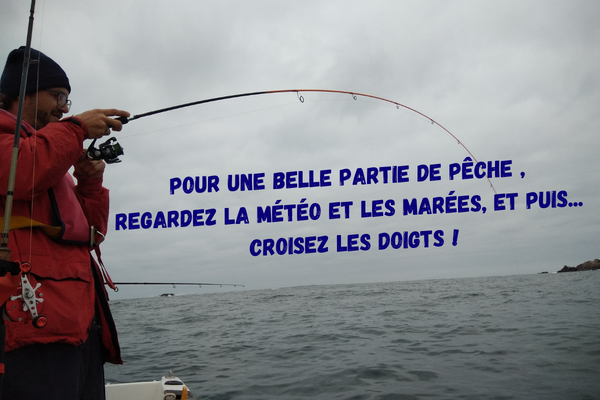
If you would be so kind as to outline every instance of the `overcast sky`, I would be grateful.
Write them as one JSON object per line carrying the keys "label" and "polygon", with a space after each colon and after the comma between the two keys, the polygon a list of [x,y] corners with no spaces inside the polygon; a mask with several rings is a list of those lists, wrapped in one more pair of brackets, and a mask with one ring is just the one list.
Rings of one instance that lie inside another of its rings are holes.
{"label": "overcast sky", "polygon": [[[110,233],[102,247],[104,261],[114,281],[216,282],[245,284],[246,290],[294,286],[520,274],[554,271],[600,257],[600,202],[598,190],[600,171],[600,3],[596,1],[257,1],[141,0],[89,2],[78,0],[37,1],[32,45],[57,61],[70,76],[74,114],[93,108],[121,108],[137,114],[182,103],[239,93],[285,89],[327,89],[364,93],[396,101],[430,117],[456,136],[478,161],[504,161],[512,176],[487,179],[449,179],[450,164],[461,164],[469,154],[451,135],[423,116],[387,102],[344,94],[303,92],[255,96],[197,106],[131,121],[117,137],[126,152],[120,164],[108,165],[104,183],[111,191]],[[3,61],[10,50],[25,44],[30,2],[6,0],[0,14],[0,51]],[[136,226],[135,213],[151,215],[153,225],[161,213],[201,210],[215,209],[215,225],[116,230],[118,217]],[[265,240],[314,237],[327,237],[327,253],[251,255],[251,244],[258,238],[261,251]],[[321,206],[320,218],[288,221],[257,223],[257,207],[302,203]],[[329,171],[329,187],[274,189],[274,172]],[[384,184],[381,169],[378,183],[351,185],[359,168],[406,167],[408,182]],[[182,187],[169,194],[172,178],[219,177],[219,191],[185,194]],[[216,289],[122,286],[112,299],[155,295],[166,292],[201,293]],[[380,234],[419,232],[419,245],[379,250]],[[264,174],[262,190],[229,191],[227,185],[228,175]],[[417,182],[418,165],[439,164],[439,180]],[[329,203],[351,201],[349,218],[330,219]],[[395,214],[361,218],[361,202],[373,213],[373,201]],[[225,207],[234,220],[242,207],[247,211],[249,223],[225,225]],[[424,199],[433,205],[434,198],[444,198],[444,211],[428,214]],[[423,215],[405,215],[404,199],[422,206]],[[358,246],[369,250],[338,251],[338,234],[343,248],[358,234]],[[445,202],[450,195],[467,199],[467,212],[458,212],[458,203]],[[348,168],[353,176],[341,187],[339,173]],[[505,210],[494,211],[496,191],[504,201]],[[455,229],[459,231],[456,247],[452,244]]]}

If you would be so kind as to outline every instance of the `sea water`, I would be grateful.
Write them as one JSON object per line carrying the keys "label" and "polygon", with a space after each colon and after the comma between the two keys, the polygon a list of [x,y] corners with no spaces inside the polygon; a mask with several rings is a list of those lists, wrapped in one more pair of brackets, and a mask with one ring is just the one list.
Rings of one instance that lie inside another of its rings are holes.
{"label": "sea water", "polygon": [[117,301],[111,304],[119,331],[125,365],[106,365],[107,382],[117,383],[158,379],[170,370],[185,382],[199,399],[583,399],[600,399],[600,271],[569,273],[344,285],[295,287],[270,290],[253,290]]}

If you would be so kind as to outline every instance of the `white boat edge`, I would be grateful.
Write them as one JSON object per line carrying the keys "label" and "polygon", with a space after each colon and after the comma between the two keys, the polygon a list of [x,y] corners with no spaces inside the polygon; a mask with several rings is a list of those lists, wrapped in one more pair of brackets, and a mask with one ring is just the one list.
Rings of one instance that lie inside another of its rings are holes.
{"label": "white boat edge", "polygon": [[192,400],[196,399],[184,383],[178,378],[171,375],[162,377],[160,381],[156,380],[147,382],[117,383],[107,383],[105,386],[106,400]]}

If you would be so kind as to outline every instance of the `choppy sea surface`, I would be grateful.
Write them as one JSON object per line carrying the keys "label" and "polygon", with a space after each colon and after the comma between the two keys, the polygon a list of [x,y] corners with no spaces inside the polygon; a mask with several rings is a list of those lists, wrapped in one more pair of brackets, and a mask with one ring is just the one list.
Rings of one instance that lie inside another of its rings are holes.
{"label": "choppy sea surface", "polygon": [[107,381],[113,383],[159,379],[170,370],[187,384],[198,399],[403,399],[600,399],[600,271],[569,273],[345,285],[292,287],[274,290],[253,290],[117,301],[111,304],[119,330],[125,364],[121,366],[106,365]]}

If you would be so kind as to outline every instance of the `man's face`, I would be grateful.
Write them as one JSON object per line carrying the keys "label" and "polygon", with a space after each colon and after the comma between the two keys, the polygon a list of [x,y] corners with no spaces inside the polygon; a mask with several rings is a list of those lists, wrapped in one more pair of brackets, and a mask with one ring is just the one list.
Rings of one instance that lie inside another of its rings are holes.
{"label": "man's face", "polygon": [[45,90],[41,90],[36,94],[34,93],[26,96],[24,106],[23,119],[30,124],[36,129],[40,129],[44,127],[49,123],[57,122],[62,118],[63,114],[69,111],[68,103],[62,106],[58,105],[58,100],[61,94],[68,98],[69,93],[67,89],[63,88],[50,88]]}

